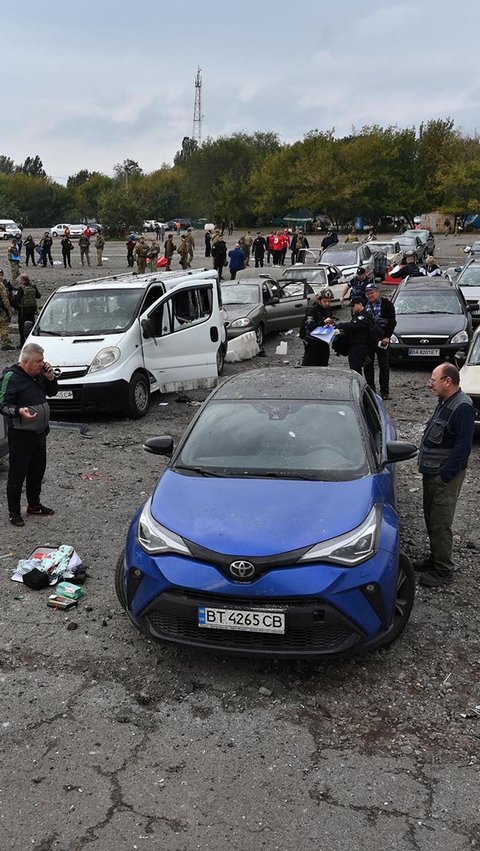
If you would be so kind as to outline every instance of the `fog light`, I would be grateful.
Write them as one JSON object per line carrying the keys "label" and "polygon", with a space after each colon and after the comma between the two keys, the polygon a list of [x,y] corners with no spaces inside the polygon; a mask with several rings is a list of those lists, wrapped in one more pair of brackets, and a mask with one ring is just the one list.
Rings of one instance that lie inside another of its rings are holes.
{"label": "fog light", "polygon": [[138,579],[139,578],[141,577],[142,573],[138,568],[134,568],[136,569],[133,569],[133,573],[134,577]]}
{"label": "fog light", "polygon": [[367,584],[365,587],[366,592],[370,594],[374,594],[376,592],[377,588],[377,586],[373,583],[369,583],[371,584]]}

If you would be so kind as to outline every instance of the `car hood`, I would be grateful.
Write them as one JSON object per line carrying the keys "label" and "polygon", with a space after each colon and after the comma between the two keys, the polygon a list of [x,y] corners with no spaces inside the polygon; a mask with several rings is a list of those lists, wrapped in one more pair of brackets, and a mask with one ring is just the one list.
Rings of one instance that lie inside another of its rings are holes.
{"label": "car hood", "polygon": [[227,321],[231,322],[237,319],[245,317],[249,317],[259,311],[260,306],[259,304],[255,305],[247,304],[249,305],[241,305],[234,304],[225,306],[224,304],[224,309],[227,315]]}
{"label": "car hood", "polygon": [[308,547],[349,531],[359,525],[369,513],[373,503],[381,501],[380,492],[373,476],[346,482],[334,482],[270,480],[250,478],[209,478],[189,476],[166,470],[159,481],[152,498],[152,513],[158,522],[185,538],[203,547],[225,554],[261,557]]}
{"label": "car hood", "polygon": [[395,330],[397,336],[421,335],[427,337],[430,335],[446,335],[450,336],[455,334],[462,330],[466,329],[467,325],[466,317],[462,314],[423,314],[419,315],[397,315],[397,324]]}
{"label": "car hood", "polygon": [[459,282],[458,285],[464,297],[467,301],[480,300],[480,284],[477,286],[463,286],[461,282]]}

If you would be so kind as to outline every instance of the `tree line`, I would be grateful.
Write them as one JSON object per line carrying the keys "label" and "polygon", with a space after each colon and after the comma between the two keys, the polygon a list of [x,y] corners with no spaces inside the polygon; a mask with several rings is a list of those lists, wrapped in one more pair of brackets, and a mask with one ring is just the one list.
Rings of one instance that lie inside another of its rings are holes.
{"label": "tree line", "polygon": [[45,226],[56,222],[98,220],[108,227],[112,235],[123,233],[128,228],[140,229],[145,218],[165,221],[178,216],[216,221],[231,220],[244,226],[265,225],[292,209],[305,208],[328,217],[338,226],[360,214],[374,222],[389,216],[402,216],[412,225],[414,215],[436,209],[460,217],[480,210],[480,138],[466,135],[448,118],[428,121],[417,128],[369,126],[338,139],[332,131],[313,130],[301,140],[289,144],[281,143],[277,134],[269,132],[239,133],[207,140],[200,146],[185,136],[171,166],[165,163],[148,174],[135,161],[127,159],[113,167],[113,177],[84,169],[71,176],[64,187],[46,175],[40,157],[29,157],[19,166],[8,157],[0,155],[0,218],[13,218],[25,226]]}

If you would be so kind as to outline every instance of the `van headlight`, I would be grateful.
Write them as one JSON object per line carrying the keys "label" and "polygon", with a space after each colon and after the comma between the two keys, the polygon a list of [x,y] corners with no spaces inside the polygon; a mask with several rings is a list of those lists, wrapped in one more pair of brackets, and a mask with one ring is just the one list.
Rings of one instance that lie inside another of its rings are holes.
{"label": "van headlight", "polygon": [[454,335],[451,340],[451,344],[459,344],[468,342],[468,336],[467,331],[463,330]]}
{"label": "van headlight", "polygon": [[347,533],[315,545],[300,558],[298,562],[313,561],[331,562],[349,567],[354,567],[371,558],[377,552],[381,519],[381,509],[380,505],[375,505],[361,525]]}
{"label": "van headlight", "polygon": [[99,371],[111,366],[113,364],[120,358],[121,352],[118,347],[113,346],[111,347],[107,347],[99,351],[93,360],[89,368],[88,372],[91,373]]}
{"label": "van headlight", "polygon": [[137,539],[141,546],[150,554],[161,554],[174,553],[189,556],[193,555],[181,537],[164,527],[155,520],[151,512],[151,497],[145,504],[140,516],[137,529]]}
{"label": "van headlight", "polygon": [[399,343],[399,340],[397,336],[393,333],[392,333],[390,337],[390,343],[397,344]]}

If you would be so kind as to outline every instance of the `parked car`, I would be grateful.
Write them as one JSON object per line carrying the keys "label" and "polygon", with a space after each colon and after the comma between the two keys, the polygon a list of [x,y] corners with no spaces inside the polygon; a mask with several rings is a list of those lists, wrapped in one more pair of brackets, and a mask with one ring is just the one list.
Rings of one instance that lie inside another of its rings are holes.
{"label": "parked car", "polygon": [[397,241],[405,258],[410,252],[414,255],[418,264],[423,264],[427,255],[426,245],[422,241],[415,230],[414,235],[406,234],[402,234],[398,236]]}
{"label": "parked car", "polygon": [[173,219],[165,222],[164,226],[166,231],[171,230],[175,230],[178,224],[180,225],[180,229],[184,230],[192,226],[192,222],[188,219],[182,218]]}
{"label": "parked car", "polygon": [[5,219],[0,221],[0,238],[7,240],[11,240],[16,237],[22,237],[22,230],[19,225],[12,220]]}
{"label": "parked car", "polygon": [[401,262],[403,256],[403,252],[398,242],[399,241],[387,241],[375,240],[368,242],[368,246],[373,254],[380,252],[386,256],[388,266],[391,267]]}
{"label": "parked car", "polygon": [[86,225],[83,226],[85,232],[87,228],[89,228],[93,236],[103,231],[103,225],[97,222],[91,222]]}
{"label": "parked car", "polygon": [[[226,312],[227,334],[229,340],[249,331],[254,331],[259,347],[262,347],[265,336],[271,333],[286,329],[294,328],[298,329],[307,307],[314,296],[312,288],[303,280],[296,284],[285,284],[270,278],[246,278],[222,284],[221,288],[223,308]],[[293,293],[289,290],[293,286]]]}
{"label": "parked car", "polygon": [[435,251],[435,239],[433,234],[430,230],[426,229],[408,229],[404,232],[403,236],[417,236],[426,247],[425,255],[433,255]]}
{"label": "parked car", "polygon": [[163,223],[156,220],[146,220],[143,224],[143,230],[147,232],[152,232],[156,231],[157,228],[166,227]]}
{"label": "parked car", "polygon": [[461,292],[448,278],[440,277],[431,278],[416,277],[403,280],[392,298],[396,313],[397,325],[390,339],[390,361],[395,362],[423,361],[436,362],[447,360],[453,361],[456,351],[467,351],[472,332],[472,319],[470,311]]}
{"label": "parked car", "polygon": [[303,295],[304,291],[303,286],[305,281],[311,289],[313,293],[317,294],[327,288],[332,291],[333,297],[332,305],[340,304],[340,299],[345,286],[345,282],[340,271],[336,266],[328,265],[319,265],[309,266],[301,264],[296,264],[285,269],[280,280],[281,285],[285,282],[284,291],[292,295]]}
{"label": "parked car", "polygon": [[349,279],[356,273],[358,268],[362,266],[370,273],[374,273],[374,257],[370,249],[369,244],[363,243],[351,243],[347,244],[343,243],[330,246],[322,252],[320,257],[322,264],[334,265],[339,269],[344,277]]}
{"label": "parked car", "polygon": [[135,625],[152,639],[222,652],[285,657],[352,655],[392,643],[404,630],[414,601],[415,581],[410,561],[400,553],[400,531],[396,503],[394,462],[414,457],[416,446],[396,440],[395,428],[383,404],[357,373],[327,367],[320,370],[275,368],[236,375],[221,384],[206,400],[174,452],[172,436],[149,438],[144,447],[151,453],[171,457],[149,500],[135,512],[116,570],[116,594]]}
{"label": "parked car", "polygon": [[480,327],[477,327],[468,350],[466,354],[462,351],[457,352],[455,359],[457,365],[461,370],[461,387],[463,391],[471,397],[475,411],[475,423],[480,426]]}
{"label": "parked car", "polygon": [[480,256],[480,241],[475,241],[470,245],[466,246],[464,250],[466,254],[468,254],[472,256]]}
{"label": "parked car", "polygon": [[448,270],[448,275],[460,289],[471,311],[472,319],[475,324],[480,322],[480,257],[471,257],[463,267],[458,267]]}
{"label": "parked car", "polygon": [[58,237],[64,237],[66,228],[70,228],[70,238],[78,238],[82,236],[87,225],[81,224],[72,224],[64,223],[62,224],[58,224],[54,226],[50,229],[50,235],[55,238]]}

